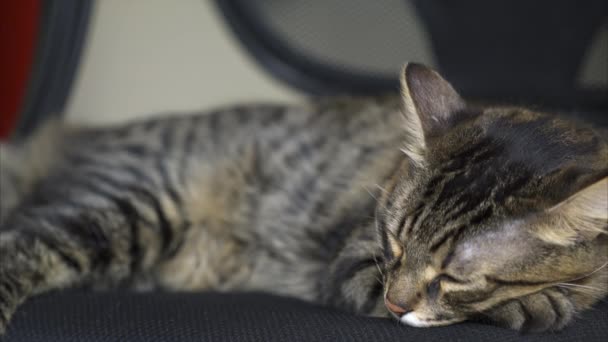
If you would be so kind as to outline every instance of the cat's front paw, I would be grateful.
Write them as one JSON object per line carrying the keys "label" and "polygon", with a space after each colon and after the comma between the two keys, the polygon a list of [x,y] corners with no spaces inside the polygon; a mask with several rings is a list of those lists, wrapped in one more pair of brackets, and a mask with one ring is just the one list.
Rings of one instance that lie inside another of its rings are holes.
{"label": "cat's front paw", "polygon": [[20,272],[9,271],[7,266],[0,263],[0,336],[2,336],[5,332],[12,316],[20,304],[24,302],[27,297],[27,294],[31,292],[31,282],[26,279]]}
{"label": "cat's front paw", "polygon": [[0,337],[4,334],[11,318],[17,308],[23,301],[25,297],[21,295],[22,291],[19,287],[19,284],[11,280],[8,276],[4,275],[0,273]]}
{"label": "cat's front paw", "polygon": [[3,280],[5,279],[0,279],[0,336],[4,335],[9,322],[19,303],[16,297],[11,294],[12,289],[8,283]]}
{"label": "cat's front paw", "polygon": [[567,295],[560,291],[555,289],[547,289],[540,292],[518,298],[513,299],[487,311],[483,314],[495,324],[524,332],[533,332],[556,331],[560,330],[566,326],[573,318],[575,311],[574,305]]}

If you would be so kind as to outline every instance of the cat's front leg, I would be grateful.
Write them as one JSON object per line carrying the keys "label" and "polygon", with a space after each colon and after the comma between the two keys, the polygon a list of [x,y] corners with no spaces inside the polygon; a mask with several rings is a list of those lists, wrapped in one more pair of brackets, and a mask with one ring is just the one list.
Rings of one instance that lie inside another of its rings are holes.
{"label": "cat's front leg", "polygon": [[[0,331],[4,331],[11,317],[19,305],[30,296],[50,290],[81,284],[115,284],[131,276],[147,272],[162,258],[182,232],[182,226],[170,220],[159,200],[152,193],[162,197],[163,192],[143,183],[126,185],[122,187],[111,185],[110,174],[102,180],[89,177],[68,176],[50,180],[38,188],[35,194],[4,222],[0,229]],[[146,197],[138,195],[144,192],[150,196]]]}
{"label": "cat's front leg", "polygon": [[[5,332],[7,325],[18,306],[28,297],[32,294],[34,290],[48,281],[47,276],[55,266],[56,261],[53,253],[42,244],[25,239],[19,238],[11,232],[2,232],[0,235],[0,336]],[[63,276],[67,277],[67,273]]]}
{"label": "cat's front leg", "polygon": [[[0,228],[0,336],[4,333],[14,313],[23,302],[33,295],[55,289],[67,287],[90,280],[103,278],[102,271],[93,261],[102,257],[103,252],[95,247],[90,249],[78,246],[77,237],[62,233],[59,229],[55,230],[44,221],[39,221],[38,228],[23,226],[14,230],[4,227]],[[107,276],[114,278],[124,277],[129,274],[128,270],[121,272],[114,268]],[[82,234],[88,234],[83,226]],[[32,222],[37,222],[32,216]]]}

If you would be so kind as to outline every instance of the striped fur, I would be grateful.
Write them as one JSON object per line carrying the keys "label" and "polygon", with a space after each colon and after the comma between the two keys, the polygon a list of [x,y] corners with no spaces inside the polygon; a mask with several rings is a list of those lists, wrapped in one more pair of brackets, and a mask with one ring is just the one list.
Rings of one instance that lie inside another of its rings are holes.
{"label": "striped fur", "polygon": [[[16,307],[33,294],[76,285],[104,288],[123,285],[137,289],[266,291],[331,305],[363,314],[386,315],[383,296],[400,305],[436,313],[435,321],[448,322],[473,318],[479,311],[503,324],[521,329],[520,307],[542,294],[543,302],[570,314],[548,328],[562,327],[572,311],[590,306],[597,297],[575,292],[563,293],[541,276],[549,273],[577,277],[603,263],[606,246],[601,218],[586,219],[579,209],[576,216],[600,232],[590,237],[569,226],[566,244],[547,241],[547,221],[534,214],[555,206],[606,177],[606,146],[592,130],[518,108],[469,109],[442,77],[423,67],[409,65],[403,78],[404,98],[328,99],[304,106],[254,105],[227,108],[208,113],[166,117],[103,128],[70,128],[52,124],[23,144],[1,146],[0,267],[0,330],[4,329]],[[536,249],[552,256],[523,267],[520,260],[531,257]],[[490,251],[481,247],[505,249],[496,260],[478,258]],[[583,280],[590,284],[607,275],[602,270]],[[595,207],[593,194],[582,193],[585,205]],[[482,273],[483,283],[475,283],[475,297],[467,286]],[[528,241],[527,250],[516,250],[512,242]],[[429,282],[434,284],[429,296],[425,295]],[[540,144],[530,152],[526,148],[531,144]],[[531,215],[537,219],[533,225],[527,221]]]}

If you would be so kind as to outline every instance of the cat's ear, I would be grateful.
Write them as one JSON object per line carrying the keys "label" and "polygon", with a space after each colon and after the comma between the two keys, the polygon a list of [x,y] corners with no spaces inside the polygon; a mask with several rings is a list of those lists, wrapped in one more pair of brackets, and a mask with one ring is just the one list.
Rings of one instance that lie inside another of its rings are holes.
{"label": "cat's ear", "polygon": [[536,225],[535,234],[543,240],[551,243],[565,246],[570,245],[578,241],[588,241],[593,239],[600,234],[608,234],[608,177],[584,188],[563,201],[547,210],[542,216],[541,223]]}
{"label": "cat's ear", "polygon": [[420,161],[426,147],[425,138],[441,134],[454,123],[457,115],[464,110],[466,106],[465,102],[449,83],[433,70],[422,65],[408,62],[404,67],[401,74],[401,89],[404,106],[404,112],[407,133],[410,140],[405,152],[416,161]]}

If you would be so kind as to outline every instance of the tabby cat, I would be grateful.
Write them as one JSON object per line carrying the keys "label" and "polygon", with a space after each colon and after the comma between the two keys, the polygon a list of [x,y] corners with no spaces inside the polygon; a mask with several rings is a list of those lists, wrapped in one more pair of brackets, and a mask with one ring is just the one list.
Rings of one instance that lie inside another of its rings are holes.
{"label": "tabby cat", "polygon": [[25,143],[1,146],[0,277],[0,330],[4,331],[17,306],[34,294],[77,285],[101,288],[126,285],[136,289],[263,291],[299,298],[364,314],[393,316],[405,324],[422,328],[482,318],[514,329],[533,331],[559,330],[608,292],[608,142],[596,129],[549,115],[514,107],[484,108],[467,105],[446,80],[422,65],[408,64],[401,75],[402,97],[323,100],[299,107],[275,105],[243,106],[200,115],[152,119],[110,128],[75,128],[49,123]]}

